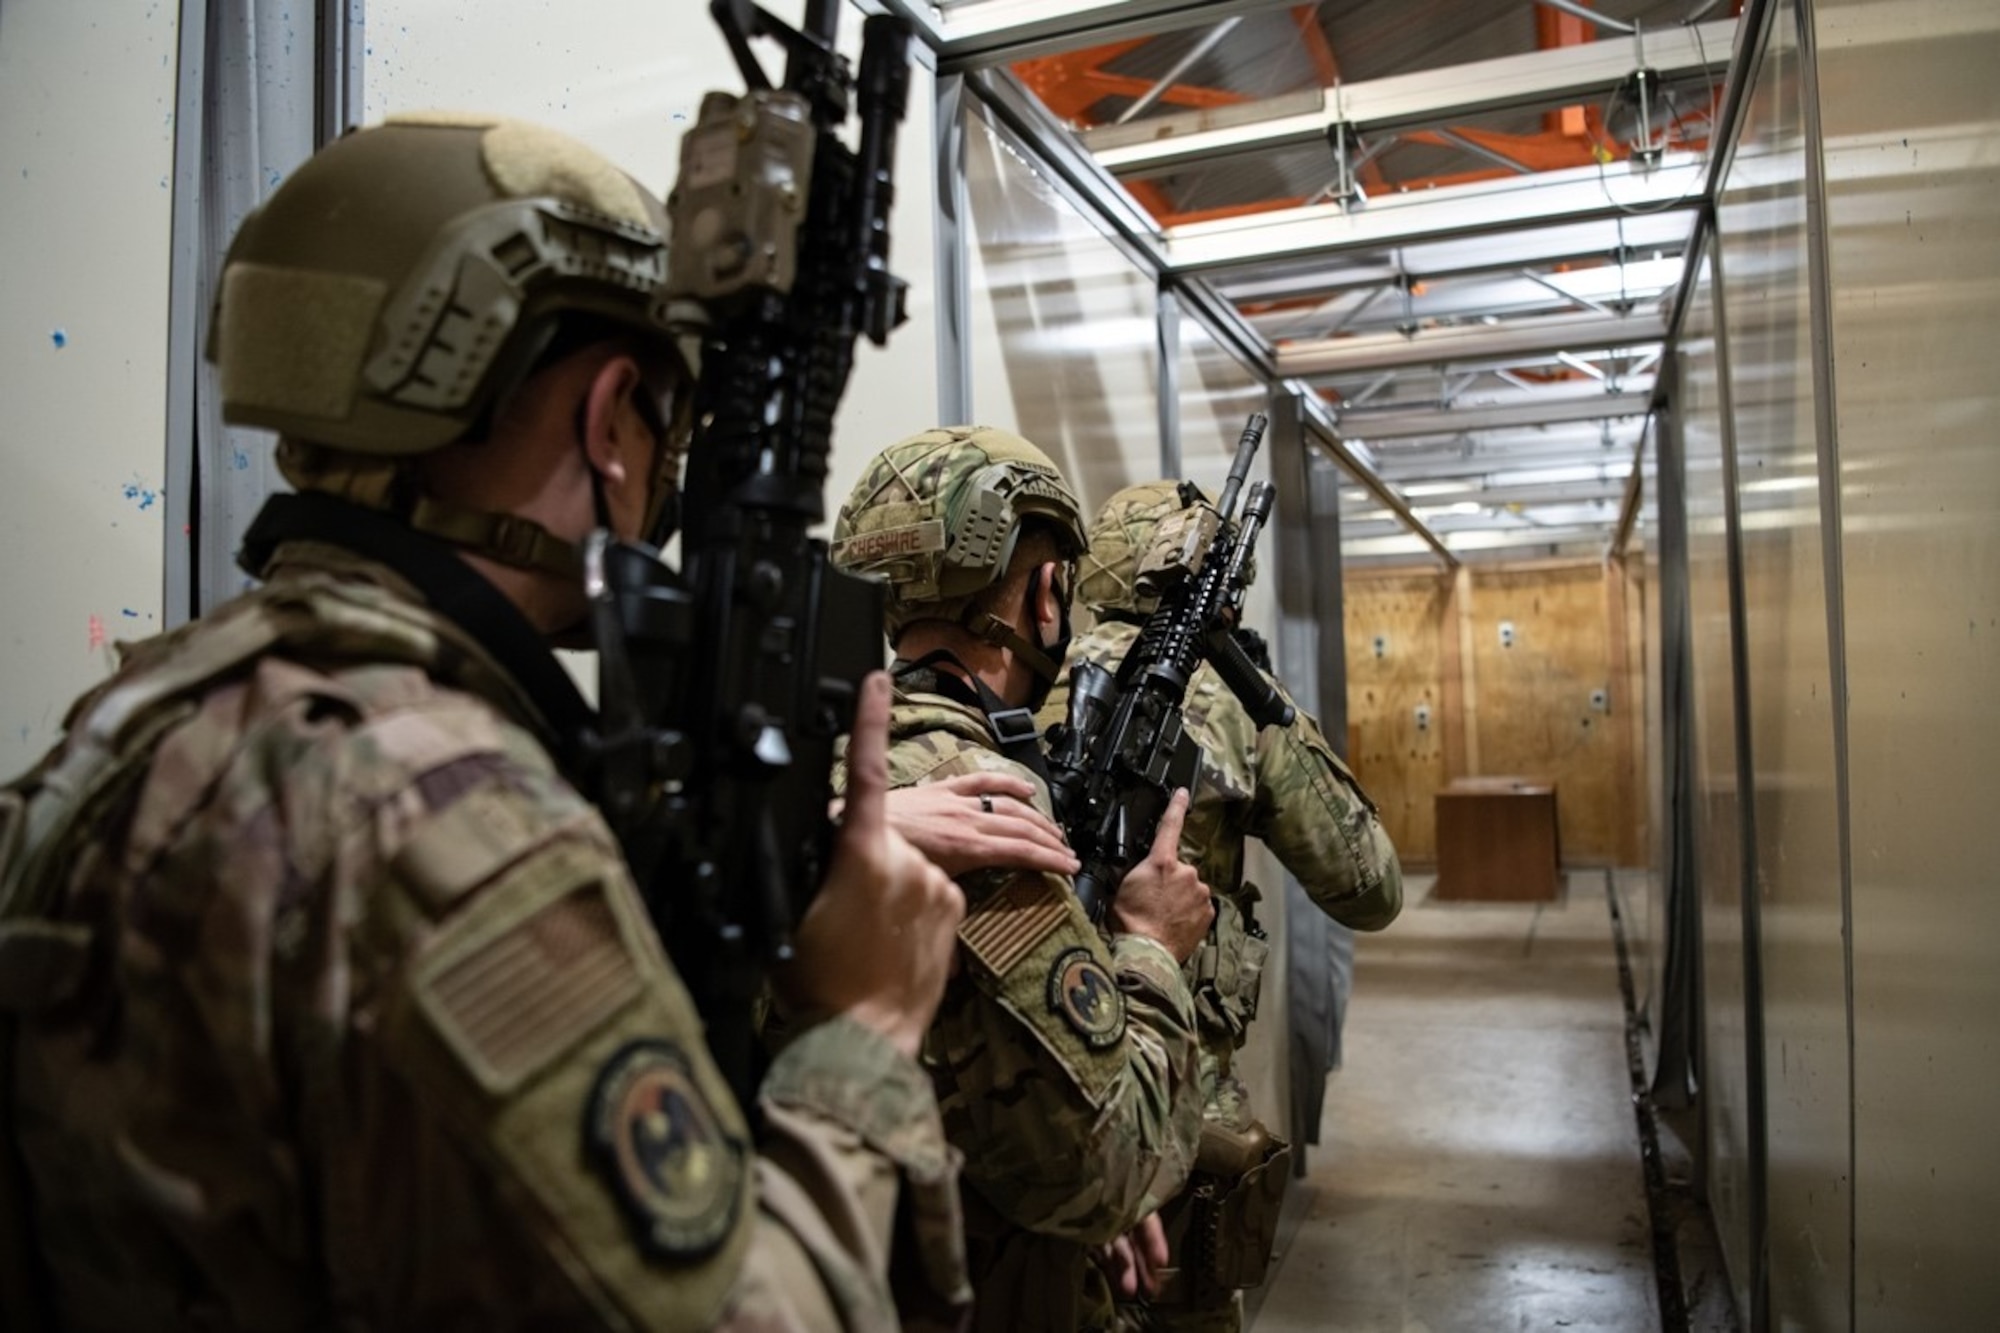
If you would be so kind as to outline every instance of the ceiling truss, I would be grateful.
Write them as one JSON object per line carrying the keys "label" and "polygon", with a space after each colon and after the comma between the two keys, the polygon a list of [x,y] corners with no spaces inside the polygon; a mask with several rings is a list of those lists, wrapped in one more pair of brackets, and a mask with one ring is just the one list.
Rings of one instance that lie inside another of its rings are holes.
{"label": "ceiling truss", "polygon": [[[1434,69],[1389,65],[1384,76],[1342,81],[1343,46],[1312,5],[1259,0],[862,0],[912,19],[945,73],[969,73],[968,86],[1144,268],[1262,373],[1304,395],[1308,428],[1359,487],[1344,521],[1343,549],[1360,559],[1394,559],[1425,551],[1452,567],[1467,553],[1620,548],[1636,519],[1639,455],[1689,250],[1711,185],[1710,142],[1738,112],[1737,19],[1658,24],[1660,0],[1595,0],[1612,14],[1523,3],[1538,49]],[[1642,64],[1677,94],[1671,133],[1619,109],[1618,93]],[[1287,59],[1311,58],[1313,86],[1263,86],[1231,50],[1269,49],[1288,32]],[[1649,12],[1642,45],[1623,16]]]}

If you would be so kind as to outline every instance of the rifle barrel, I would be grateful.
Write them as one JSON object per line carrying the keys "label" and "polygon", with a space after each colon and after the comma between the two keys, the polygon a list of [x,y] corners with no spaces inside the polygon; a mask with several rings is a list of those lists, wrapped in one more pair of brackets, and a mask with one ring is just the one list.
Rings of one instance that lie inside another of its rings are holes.
{"label": "rifle barrel", "polygon": [[1236,456],[1218,504],[1218,511],[1225,520],[1233,519],[1235,504],[1239,493],[1247,478],[1268,423],[1265,414],[1252,412],[1239,439]]}

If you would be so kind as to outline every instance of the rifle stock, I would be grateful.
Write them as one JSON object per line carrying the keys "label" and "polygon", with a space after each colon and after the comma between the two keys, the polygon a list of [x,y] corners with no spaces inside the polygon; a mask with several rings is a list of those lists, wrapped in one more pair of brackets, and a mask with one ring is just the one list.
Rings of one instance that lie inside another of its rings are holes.
{"label": "rifle stock", "polygon": [[[908,26],[890,16],[867,19],[858,79],[834,46],[839,0],[808,0],[805,24],[793,30],[748,0],[715,0],[711,7],[750,90],[743,97],[711,92],[682,144],[680,175],[668,202],[674,233],[666,295],[700,354],[692,439],[683,490],[682,569],[669,568],[654,549],[595,537],[585,555],[601,664],[602,733],[594,747],[602,802],[656,926],[704,1018],[711,1052],[743,1102],[753,1097],[758,1073],[753,1018],[765,966],[790,956],[792,929],[821,883],[831,850],[830,773],[836,740],[850,727],[862,677],[880,667],[881,588],[835,569],[810,528],[822,519],[832,423],[860,335],[880,344],[903,318],[904,285],[887,269],[894,141],[908,93]],[[775,88],[754,55],[752,38],[776,40],[787,54],[784,84]],[[851,95],[861,123],[854,149],[839,136]]]}

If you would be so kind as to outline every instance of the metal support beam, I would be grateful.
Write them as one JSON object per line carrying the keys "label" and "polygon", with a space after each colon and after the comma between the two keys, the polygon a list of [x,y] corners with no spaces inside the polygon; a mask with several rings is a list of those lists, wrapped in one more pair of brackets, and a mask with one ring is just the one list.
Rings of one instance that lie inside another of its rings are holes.
{"label": "metal support beam", "polygon": [[1707,163],[1700,154],[1674,153],[1649,172],[1624,164],[1566,169],[1520,178],[1390,196],[1351,213],[1332,203],[1172,227],[1165,234],[1167,264],[1176,273],[1204,272],[1308,255],[1320,256],[1456,237],[1478,236],[1561,223],[1617,218],[1635,211],[1666,210],[1701,200]]}
{"label": "metal support beam", "polygon": [[1599,13],[1571,0],[1538,0],[1538,2],[1585,20],[1605,30],[1631,35],[1637,31],[1635,25]]}
{"label": "metal support beam", "polygon": [[[1225,127],[1171,132],[1187,122],[1160,123],[1141,141],[1132,129],[1091,131],[1083,137],[1106,168],[1121,176],[1145,176],[1183,169],[1195,163],[1308,144],[1325,144],[1330,128],[1343,121],[1361,134],[1461,123],[1496,111],[1553,106],[1577,100],[1598,101],[1635,68],[1633,47],[1626,42],[1596,42],[1350,84],[1322,90],[1318,110],[1275,115]],[[1717,73],[1728,66],[1737,30],[1734,19],[1687,28],[1667,28],[1649,36],[1647,54],[1650,65],[1667,80]]]}
{"label": "metal support beam", "polygon": [[1212,23],[1235,16],[1290,7],[1297,0],[980,0],[943,9],[925,0],[876,0],[883,8],[908,20],[920,38],[937,53],[939,74],[958,72]]}
{"label": "metal support beam", "polygon": [[1456,568],[1460,562],[1450,549],[1412,510],[1405,498],[1382,478],[1359,451],[1349,447],[1326,405],[1308,389],[1294,382],[1290,387],[1297,393],[1304,408],[1303,419],[1314,439],[1348,474],[1353,481],[1395,515],[1404,526],[1433,550],[1448,568]]}
{"label": "metal support beam", "polygon": [[1178,297],[1172,289],[1163,286],[1157,294],[1157,402],[1161,477],[1177,478],[1184,475],[1180,431],[1180,305]]}
{"label": "metal support beam", "polygon": [[1247,303],[1287,300],[1414,279],[1423,281],[1495,273],[1516,273],[1524,266],[1541,267],[1582,261],[1615,260],[1618,255],[1678,255],[1687,248],[1699,214],[1692,205],[1689,209],[1544,227],[1477,238],[1401,244],[1389,255],[1355,255],[1330,265],[1323,257],[1293,258],[1253,270],[1217,275],[1216,282],[1232,300]]}
{"label": "metal support beam", "polygon": [[203,163],[206,128],[205,61],[209,21],[207,0],[181,0],[178,16],[174,150],[174,188],[171,193],[164,489],[166,514],[163,574],[163,621],[168,629],[186,623],[196,612],[197,561],[194,538],[198,376],[202,373],[201,332],[210,292],[203,287]]}
{"label": "metal support beam", "polygon": [[1618,393],[1447,411],[1385,412],[1378,415],[1344,415],[1336,418],[1342,431],[1359,439],[1373,440],[1408,438],[1646,415],[1650,408],[1651,393]]}
{"label": "metal support beam", "polygon": [[967,121],[965,77],[943,74],[935,80],[935,265],[937,322],[938,406],[941,420],[955,423],[974,422],[971,341],[971,263],[972,223],[966,174],[965,134]]}
{"label": "metal support beam", "polygon": [[1557,354],[1577,349],[1617,348],[1660,342],[1667,334],[1667,318],[1655,309],[1622,316],[1590,312],[1539,317],[1496,326],[1472,325],[1422,331],[1411,336],[1390,332],[1287,345],[1278,350],[1277,362],[1280,374],[1303,376],[1341,374],[1492,359]]}
{"label": "metal support beam", "polygon": [[1479,144],[1452,130],[1445,128],[1438,128],[1428,133],[1465,152],[1520,175],[1534,175],[1536,170],[1522,162]]}
{"label": "metal support beam", "polygon": [[1241,22],[1243,18],[1239,15],[1224,20],[1207,33],[1143,94],[1129,105],[1116,119],[1116,124],[1126,124],[1141,117],[1196,64],[1214,50]]}

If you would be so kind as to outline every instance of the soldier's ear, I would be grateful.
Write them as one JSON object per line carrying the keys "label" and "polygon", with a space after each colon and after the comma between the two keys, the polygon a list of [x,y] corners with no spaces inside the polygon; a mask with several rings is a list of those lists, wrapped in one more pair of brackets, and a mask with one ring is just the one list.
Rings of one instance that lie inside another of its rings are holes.
{"label": "soldier's ear", "polygon": [[650,451],[665,444],[656,440],[636,401],[646,391],[640,368],[632,355],[621,352],[605,359],[590,376],[581,408],[584,449],[592,467],[614,486],[634,477],[650,477]]}
{"label": "soldier's ear", "polygon": [[1064,566],[1056,561],[1047,561],[1038,567],[1031,583],[1034,616],[1038,625],[1057,625],[1062,622],[1070,590],[1063,586]]}

